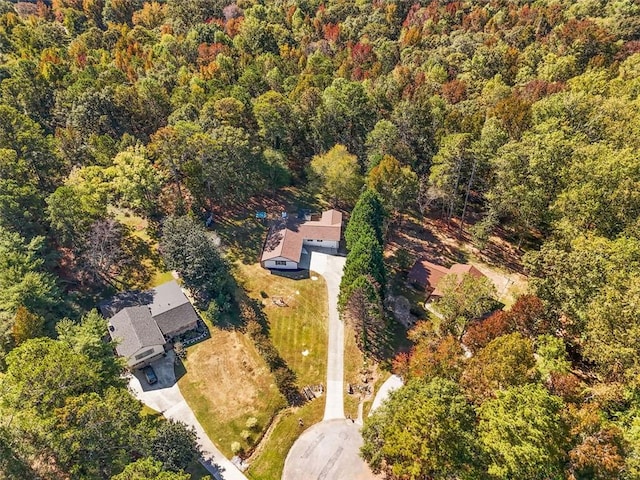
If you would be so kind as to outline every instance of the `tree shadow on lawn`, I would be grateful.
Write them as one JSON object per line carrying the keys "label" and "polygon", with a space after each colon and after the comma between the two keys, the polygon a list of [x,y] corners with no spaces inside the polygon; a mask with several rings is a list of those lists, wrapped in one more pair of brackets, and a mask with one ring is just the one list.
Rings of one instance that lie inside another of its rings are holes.
{"label": "tree shadow on lawn", "polygon": [[259,261],[266,235],[268,230],[269,222],[255,218],[257,212],[266,212],[269,218],[280,218],[282,213],[296,214],[300,209],[319,210],[323,207],[311,193],[293,187],[289,187],[280,190],[274,195],[255,196],[243,204],[237,204],[223,210],[218,208],[214,213],[214,221],[213,228],[220,238],[231,259],[236,259],[245,264],[252,264]]}

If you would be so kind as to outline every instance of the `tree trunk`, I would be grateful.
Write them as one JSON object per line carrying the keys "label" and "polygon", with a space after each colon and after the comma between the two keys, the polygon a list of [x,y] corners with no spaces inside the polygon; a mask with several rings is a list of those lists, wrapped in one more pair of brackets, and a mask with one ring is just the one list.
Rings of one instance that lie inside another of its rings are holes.
{"label": "tree trunk", "polygon": [[466,191],[463,209],[461,217],[460,225],[458,235],[460,237],[462,233],[468,202],[470,191],[474,178],[477,165],[477,158],[474,157],[474,160],[472,165],[472,169]]}

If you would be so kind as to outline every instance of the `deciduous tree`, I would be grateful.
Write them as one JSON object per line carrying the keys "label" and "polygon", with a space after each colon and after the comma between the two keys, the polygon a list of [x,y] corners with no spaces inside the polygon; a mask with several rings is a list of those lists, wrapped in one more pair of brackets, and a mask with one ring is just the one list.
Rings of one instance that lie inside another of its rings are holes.
{"label": "deciduous tree", "polygon": [[315,182],[328,199],[335,204],[339,203],[353,205],[356,201],[363,183],[359,165],[356,156],[349,153],[344,145],[336,145],[323,155],[318,155],[313,158],[310,165],[311,171],[315,178]]}
{"label": "deciduous tree", "polygon": [[436,378],[429,382],[415,380],[391,394],[390,398],[366,421],[363,431],[364,443],[360,453],[376,473],[382,471],[399,478],[428,478],[436,480],[445,480],[453,477],[464,478],[476,478],[480,464],[476,451],[477,444],[474,412],[454,382]]}
{"label": "deciduous tree", "polygon": [[478,430],[481,447],[489,462],[488,474],[497,479],[525,478],[535,480],[544,480],[561,476],[566,455],[567,437],[567,427],[562,414],[564,406],[561,399],[551,395],[540,385],[525,385],[511,388],[497,394],[497,398],[485,402],[478,410],[479,421]]}

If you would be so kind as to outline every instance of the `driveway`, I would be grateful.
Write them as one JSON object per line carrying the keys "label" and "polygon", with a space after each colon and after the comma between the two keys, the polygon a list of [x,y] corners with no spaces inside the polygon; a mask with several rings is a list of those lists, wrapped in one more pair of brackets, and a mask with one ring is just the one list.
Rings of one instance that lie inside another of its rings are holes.
{"label": "driveway", "polygon": [[327,286],[328,294],[329,332],[327,374],[326,399],[323,421],[335,419],[344,419],[344,401],[343,397],[344,383],[344,325],[338,315],[338,297],[340,283],[346,258],[313,251],[311,255],[310,270],[318,273],[324,277]]}
{"label": "driveway", "polygon": [[172,350],[163,358],[152,364],[158,378],[158,382],[150,387],[144,379],[143,375],[139,372],[131,376],[129,385],[135,396],[149,407],[160,412],[167,418],[182,422],[190,426],[194,427],[203,453],[203,466],[218,480],[247,480],[240,470],[220,452],[206,434],[182,395],[177,384],[174,371],[174,364],[175,356]]}
{"label": "driveway", "polygon": [[359,456],[359,450],[363,443],[359,425],[353,423],[349,420],[334,419],[329,421],[324,421],[309,428],[299,437],[288,454],[285,464],[282,480],[372,480],[380,478],[373,474],[366,463]]}
{"label": "driveway", "polygon": [[282,480],[373,480],[379,478],[372,473],[368,466],[359,456],[359,450],[363,442],[359,424],[344,418],[344,324],[339,318],[337,304],[340,284],[346,258],[315,251],[311,254],[310,270],[323,276],[326,282],[328,292],[329,332],[326,400],[323,421],[309,428],[297,439],[286,458]]}

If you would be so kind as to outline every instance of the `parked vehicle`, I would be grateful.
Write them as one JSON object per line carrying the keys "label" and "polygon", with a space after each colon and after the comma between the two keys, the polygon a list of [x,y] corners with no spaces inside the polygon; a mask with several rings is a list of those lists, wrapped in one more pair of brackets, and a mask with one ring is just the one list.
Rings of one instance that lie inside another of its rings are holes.
{"label": "parked vehicle", "polygon": [[146,380],[150,385],[157,383],[158,379],[153,367],[149,366],[147,366],[142,369]]}

